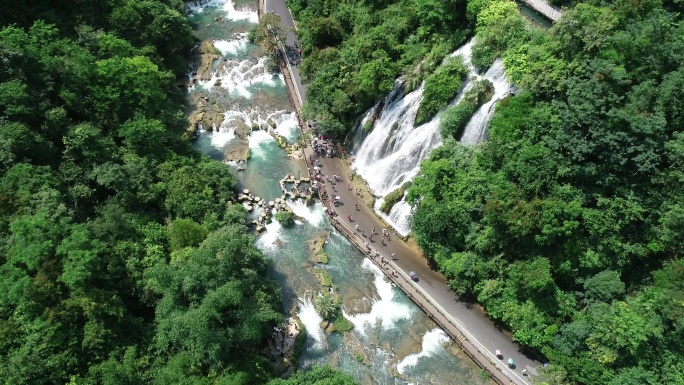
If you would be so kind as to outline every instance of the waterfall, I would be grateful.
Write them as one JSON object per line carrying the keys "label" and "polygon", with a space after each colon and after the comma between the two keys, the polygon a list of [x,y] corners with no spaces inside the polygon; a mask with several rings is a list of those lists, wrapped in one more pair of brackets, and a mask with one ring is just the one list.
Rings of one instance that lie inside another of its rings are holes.
{"label": "waterfall", "polygon": [[[378,105],[366,112],[349,136],[351,150],[353,157],[353,168],[364,178],[374,195],[383,197],[417,175],[421,162],[431,151],[443,142],[439,131],[439,113],[432,120],[417,127],[413,125],[423,93],[424,84],[409,94],[403,95],[401,81],[397,79],[394,90],[385,98],[384,107],[368,134],[365,126],[376,112]],[[502,61],[498,58],[489,70],[482,76],[478,74],[471,61],[474,39],[472,39],[451,54],[452,57],[460,55],[470,71],[464,87],[449,105],[454,105],[460,101],[466,91],[471,87],[474,79],[487,79],[494,85],[495,91],[492,100],[482,106],[473,116],[465,128],[461,143],[473,146],[486,138],[486,127],[494,111],[495,103],[510,92],[511,86],[504,75]],[[403,200],[395,205],[387,216],[379,211],[382,198],[376,203],[376,212],[386,220],[402,235],[407,235],[410,231],[410,206]]]}
{"label": "waterfall", "polygon": [[486,72],[483,77],[491,82],[494,87],[494,94],[490,101],[481,106],[472,117],[467,124],[460,141],[463,145],[475,145],[485,140],[488,123],[494,113],[496,102],[508,95],[511,91],[512,86],[509,82],[505,75],[502,61],[499,57]]}
{"label": "waterfall", "polygon": [[375,123],[372,130],[354,153],[354,168],[368,183],[374,194],[383,196],[415,176],[419,169],[419,163],[431,150],[441,144],[441,138],[438,132],[438,118],[417,127],[412,126],[423,94],[423,86],[401,98],[393,98],[401,92],[401,82],[397,81],[394,89],[387,98],[384,109]]}

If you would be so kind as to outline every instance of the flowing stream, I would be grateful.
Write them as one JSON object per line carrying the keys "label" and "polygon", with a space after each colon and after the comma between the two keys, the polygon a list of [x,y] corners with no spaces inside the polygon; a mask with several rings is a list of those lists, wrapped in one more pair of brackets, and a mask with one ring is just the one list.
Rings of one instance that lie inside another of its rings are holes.
{"label": "flowing stream", "polygon": [[[479,368],[444,337],[444,333],[402,292],[396,288],[343,237],[327,222],[323,207],[317,203],[310,207],[298,202],[288,203],[300,219],[292,228],[284,228],[274,220],[257,239],[257,245],[274,263],[273,276],[281,283],[283,311],[294,309],[307,330],[308,336],[299,364],[303,369],[312,365],[328,364],[352,375],[362,384],[486,384],[479,377]],[[188,96],[208,95],[208,100],[216,100],[224,115],[223,124],[200,131],[194,147],[218,160],[227,160],[230,146],[239,141],[235,133],[238,126],[260,126],[260,130],[251,131],[248,140],[251,157],[246,163],[227,162],[237,175],[240,186],[267,200],[272,200],[281,195],[278,183],[284,173],[298,174],[307,171],[303,161],[288,159],[268,131],[274,130],[292,142],[298,138],[298,128],[282,77],[267,74],[259,48],[246,41],[245,34],[257,20],[256,5],[253,1],[237,3],[205,0],[187,3],[190,21],[198,36],[205,41],[212,41],[222,56],[213,67],[211,76],[191,83]],[[311,272],[314,268],[326,268],[330,274],[341,298],[344,312],[354,325],[354,331],[341,335],[337,333],[327,334],[320,326],[321,319],[314,309],[311,298],[318,286]],[[306,242],[322,232],[328,233],[324,250],[329,258],[329,265],[317,266],[308,259]],[[439,135],[431,135],[431,139],[416,145],[426,152],[440,143]],[[398,139],[393,146],[383,151],[388,155],[402,147]],[[403,112],[397,106],[393,112],[399,116]],[[398,179],[413,177],[410,172]],[[411,134],[400,140],[413,140]],[[270,128],[269,119],[276,125]]]}
{"label": "flowing stream", "polygon": [[[403,235],[408,235],[411,229],[410,222],[411,208],[403,199],[392,208],[388,215],[379,211],[386,195],[413,179],[419,171],[421,162],[431,151],[443,143],[439,132],[440,112],[431,121],[414,127],[415,118],[423,95],[423,85],[403,96],[401,80],[397,80],[393,91],[388,95],[383,103],[375,106],[366,113],[352,132],[350,138],[354,169],[367,183],[372,193],[381,198],[376,201],[375,211]],[[469,121],[460,140],[464,145],[476,145],[486,139],[487,126],[493,114],[496,102],[510,93],[511,85],[505,76],[502,62],[499,58],[482,76],[471,63],[473,39],[472,39],[454,52],[450,56],[461,56],[470,71],[464,87],[449,105],[457,104],[476,79],[486,79],[492,82],[495,90],[492,99],[479,108]],[[370,120],[383,105],[384,107],[371,127]]]}

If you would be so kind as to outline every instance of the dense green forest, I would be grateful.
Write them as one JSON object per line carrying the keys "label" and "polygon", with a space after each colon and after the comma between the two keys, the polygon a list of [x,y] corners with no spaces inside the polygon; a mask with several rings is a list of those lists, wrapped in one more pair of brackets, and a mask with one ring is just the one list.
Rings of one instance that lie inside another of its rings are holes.
{"label": "dense green forest", "polygon": [[[510,78],[521,92],[500,102],[489,128],[489,141],[475,148],[466,148],[449,139],[423,163],[408,196],[417,208],[413,217],[415,238],[445,274],[454,290],[483,304],[489,315],[509,326],[515,340],[539,352],[551,361],[548,384],[684,384],[684,269],[682,256],[684,221],[684,145],[682,100],[684,96],[684,25],[677,10],[657,2],[579,3],[566,10],[563,17],[548,31],[528,27],[515,11],[515,4],[505,1],[490,1],[479,5],[473,61],[485,68],[501,55]],[[441,132],[452,130],[447,120]]]}
{"label": "dense green forest", "polygon": [[[429,258],[445,273],[454,291],[483,305],[490,316],[511,329],[514,339],[551,362],[544,379],[550,384],[684,384],[684,260],[680,254],[684,245],[684,37],[681,2],[635,1],[555,2],[569,6],[560,20],[547,30],[525,21],[514,2],[499,0],[441,1],[426,0],[334,2],[323,0],[290,0],[306,55],[301,70],[310,83],[306,113],[332,134],[344,137],[359,114],[383,98],[394,86],[395,77],[403,76],[405,93],[415,88],[435,74],[444,57],[474,33],[473,62],[483,71],[501,56],[508,75],[520,92],[499,102],[485,143],[469,149],[452,140],[491,91],[487,83],[478,84],[464,103],[443,112],[440,130],[446,142],[425,161],[408,195],[416,209],[413,218],[414,236]],[[429,95],[421,104],[437,110],[446,105]],[[435,84],[460,82],[458,71]],[[446,87],[431,94],[449,96]]]}
{"label": "dense green forest", "polygon": [[[343,137],[358,117],[393,89],[396,78],[403,74],[407,78],[405,89],[415,88],[437,68],[447,54],[464,42],[469,30],[469,21],[459,16],[466,13],[466,2],[461,0],[420,0],[337,2],[326,0],[288,0],[288,4],[298,22],[300,41],[304,55],[304,59],[300,68],[303,78],[310,83],[303,111],[306,117],[318,120],[321,129],[333,136]],[[452,79],[449,75],[462,72],[458,61],[454,61],[453,66],[436,74],[431,91],[435,100],[430,99],[422,109],[421,120],[428,120],[441,106],[445,94],[455,93],[462,82]]]}
{"label": "dense green forest", "polygon": [[[224,165],[195,153],[183,137],[187,124],[184,114],[183,76],[187,67],[186,56],[194,39],[179,0],[112,0],[108,1],[2,1],[0,45],[0,235],[0,382],[7,384],[262,384],[271,380],[270,363],[257,353],[283,317],[280,313],[280,287],[267,274],[271,264],[254,245],[254,237],[247,231],[243,207],[231,204],[236,181]],[[276,384],[351,384],[352,379],[323,367]]]}

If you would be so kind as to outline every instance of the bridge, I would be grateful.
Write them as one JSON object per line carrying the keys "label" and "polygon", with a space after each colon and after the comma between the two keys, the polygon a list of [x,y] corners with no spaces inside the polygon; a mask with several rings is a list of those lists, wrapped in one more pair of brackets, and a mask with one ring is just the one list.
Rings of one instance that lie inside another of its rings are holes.
{"label": "bridge", "polygon": [[550,4],[545,0],[518,0],[545,17],[554,22],[556,22],[562,15],[562,10]]}

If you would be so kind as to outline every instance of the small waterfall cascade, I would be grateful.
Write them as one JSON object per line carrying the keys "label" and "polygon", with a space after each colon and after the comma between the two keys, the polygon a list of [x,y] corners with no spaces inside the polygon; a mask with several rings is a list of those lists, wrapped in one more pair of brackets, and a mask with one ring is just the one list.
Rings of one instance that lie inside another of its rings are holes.
{"label": "small waterfall cascade", "polygon": [[[417,174],[419,167],[420,160],[441,143],[438,128],[439,119],[435,119],[415,128],[413,124],[422,96],[423,90],[422,86],[402,98],[397,98],[401,93],[401,81],[396,81],[394,89],[387,98],[384,109],[368,134],[361,144],[354,146],[352,152],[354,156],[354,168],[368,183],[374,194],[384,196]],[[365,127],[359,126],[356,131],[364,131]]]}
{"label": "small waterfall cascade", "polygon": [[[380,103],[364,114],[348,138],[353,156],[353,168],[368,184],[373,194],[383,197],[417,175],[421,162],[431,151],[442,143],[439,127],[440,118],[438,113],[432,120],[417,127],[413,125],[423,93],[424,84],[409,94],[403,95],[400,80],[396,81],[394,90],[388,95],[384,102],[384,107],[368,133],[367,125],[371,117],[377,114],[377,109],[382,107]],[[472,39],[451,54],[452,57],[461,56],[465,64],[470,70],[466,84],[450,104],[455,106],[473,84],[472,79],[487,79],[493,83],[495,90],[492,100],[482,106],[473,116],[466,127],[461,142],[467,145],[477,144],[486,138],[486,128],[493,113],[496,102],[509,93],[512,87],[505,77],[502,62],[499,58],[484,75],[479,75],[471,62],[474,39]],[[378,210],[384,200],[380,199],[376,203],[376,212],[393,226],[401,235],[409,235],[411,207],[403,200],[395,205],[387,216]]]}
{"label": "small waterfall cascade", "polygon": [[509,94],[512,90],[512,86],[505,75],[502,59],[498,58],[481,78],[489,80],[494,85],[494,93],[491,99],[480,107],[471,118],[467,124],[460,141],[463,145],[475,145],[484,141],[486,138],[488,124],[494,112],[496,103]]}

